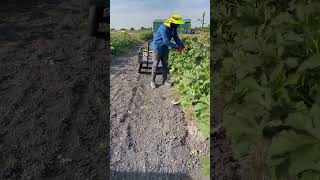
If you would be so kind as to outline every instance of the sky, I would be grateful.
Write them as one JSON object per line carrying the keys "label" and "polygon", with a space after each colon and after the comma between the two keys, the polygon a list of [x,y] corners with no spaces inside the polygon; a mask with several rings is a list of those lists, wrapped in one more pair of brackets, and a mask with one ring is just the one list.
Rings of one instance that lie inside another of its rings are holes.
{"label": "sky", "polygon": [[125,28],[127,29],[132,27],[136,29],[140,29],[142,27],[152,27],[153,19],[167,19],[171,17],[171,15],[176,14],[181,15],[185,19],[191,19],[191,27],[201,26],[201,21],[196,22],[197,19],[202,18],[203,11],[205,11],[205,25],[208,25],[210,20],[210,0],[110,0],[110,21],[111,27],[116,29]]}

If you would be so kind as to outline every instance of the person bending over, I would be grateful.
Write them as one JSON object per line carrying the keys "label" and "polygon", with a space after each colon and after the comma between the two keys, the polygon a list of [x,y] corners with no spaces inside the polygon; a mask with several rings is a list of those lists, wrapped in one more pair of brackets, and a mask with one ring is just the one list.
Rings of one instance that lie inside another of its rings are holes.
{"label": "person bending over", "polygon": [[[169,47],[172,49],[176,49],[181,53],[185,47],[181,40],[179,38],[177,33],[177,29],[180,25],[185,23],[181,16],[177,15],[174,15],[163,23],[164,24],[161,24],[159,28],[155,34],[152,42],[153,54],[152,76],[151,83],[151,88],[156,88],[155,80],[156,78],[157,68],[160,60],[162,63],[162,68],[163,84],[169,87],[173,85],[168,81],[168,63]],[[171,42],[172,37],[174,39],[175,43]]]}

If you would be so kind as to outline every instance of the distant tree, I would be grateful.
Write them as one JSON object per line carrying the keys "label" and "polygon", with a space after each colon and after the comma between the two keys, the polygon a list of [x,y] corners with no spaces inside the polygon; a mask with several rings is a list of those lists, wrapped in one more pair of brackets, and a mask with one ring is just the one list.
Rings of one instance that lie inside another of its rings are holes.
{"label": "distant tree", "polygon": [[146,28],[144,27],[139,28],[142,30],[143,30]]}
{"label": "distant tree", "polygon": [[116,28],[111,28],[112,31],[116,30],[114,29]]}
{"label": "distant tree", "polygon": [[119,29],[123,31],[128,29],[124,28],[121,28],[122,29]]}
{"label": "distant tree", "polygon": [[129,29],[132,31],[136,30],[132,27]]}

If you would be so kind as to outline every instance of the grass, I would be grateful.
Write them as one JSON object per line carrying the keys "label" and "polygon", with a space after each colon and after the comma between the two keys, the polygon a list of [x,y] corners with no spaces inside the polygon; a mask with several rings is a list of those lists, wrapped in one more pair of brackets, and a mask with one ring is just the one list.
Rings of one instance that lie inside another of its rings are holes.
{"label": "grass", "polygon": [[127,52],[128,49],[133,47],[138,44],[143,42],[146,41],[152,40],[153,36],[152,32],[149,30],[141,30],[139,31],[115,31],[111,32],[111,53],[112,55],[116,55],[121,54]]}

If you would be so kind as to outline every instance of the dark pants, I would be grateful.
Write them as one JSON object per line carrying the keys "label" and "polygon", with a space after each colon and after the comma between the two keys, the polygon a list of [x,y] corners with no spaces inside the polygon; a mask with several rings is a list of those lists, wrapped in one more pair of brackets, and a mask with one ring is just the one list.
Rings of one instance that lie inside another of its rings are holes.
{"label": "dark pants", "polygon": [[168,59],[169,51],[167,50],[163,52],[153,52],[153,57],[152,74],[152,81],[155,82],[155,80],[157,72],[157,68],[160,61],[161,61],[162,66],[162,70],[163,82],[166,81],[167,81],[168,77],[167,78],[168,70]]}

